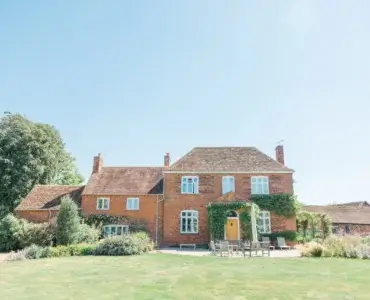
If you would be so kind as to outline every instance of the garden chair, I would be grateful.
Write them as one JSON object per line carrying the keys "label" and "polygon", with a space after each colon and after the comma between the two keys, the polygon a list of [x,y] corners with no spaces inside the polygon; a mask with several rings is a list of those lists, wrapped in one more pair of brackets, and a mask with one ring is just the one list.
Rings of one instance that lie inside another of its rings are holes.
{"label": "garden chair", "polygon": [[275,248],[272,244],[271,246],[271,242],[269,237],[263,236],[262,237],[262,242],[268,242],[269,244],[269,249],[274,250]]}
{"label": "garden chair", "polygon": [[251,256],[252,243],[250,242],[252,241],[246,240],[241,243],[241,249],[244,256],[244,257],[246,256],[246,252],[250,251],[249,256]]}
{"label": "garden chair", "polygon": [[229,240],[227,241],[229,244],[229,248],[233,253],[235,250],[236,254],[239,254],[239,251],[243,250],[241,248],[241,241],[239,240]]}
{"label": "garden chair", "polygon": [[271,246],[270,241],[263,241],[260,243],[260,247],[262,254],[263,257],[266,253],[269,257],[270,255],[270,248]]}
{"label": "garden chair", "polygon": [[211,253],[211,254],[216,256],[218,251],[220,250],[220,246],[217,242],[217,245],[214,241],[210,241],[210,245],[209,245]]}
{"label": "garden chair", "polygon": [[222,257],[224,253],[228,255],[226,256],[229,256],[231,251],[230,250],[230,246],[228,241],[221,241],[219,245],[220,247],[220,249],[219,249],[221,257]]}
{"label": "garden chair", "polygon": [[282,249],[290,249],[291,247],[287,245],[284,237],[277,237],[277,248]]}

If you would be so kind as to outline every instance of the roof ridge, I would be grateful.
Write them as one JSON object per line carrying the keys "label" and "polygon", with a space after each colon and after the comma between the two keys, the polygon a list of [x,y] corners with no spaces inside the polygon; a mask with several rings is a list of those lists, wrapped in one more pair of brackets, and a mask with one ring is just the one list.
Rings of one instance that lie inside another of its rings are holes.
{"label": "roof ridge", "polygon": [[165,168],[162,166],[104,166],[101,168]]}
{"label": "roof ridge", "polygon": [[39,187],[37,186],[46,187],[75,187],[75,188],[79,187],[83,187],[86,185],[81,184],[83,185],[69,185],[53,184],[35,184],[34,188],[35,187]]}
{"label": "roof ridge", "polygon": [[198,146],[193,148],[194,149],[198,149],[213,148],[213,149],[220,148],[225,148],[223,149],[230,148],[253,148],[258,149],[254,146]]}

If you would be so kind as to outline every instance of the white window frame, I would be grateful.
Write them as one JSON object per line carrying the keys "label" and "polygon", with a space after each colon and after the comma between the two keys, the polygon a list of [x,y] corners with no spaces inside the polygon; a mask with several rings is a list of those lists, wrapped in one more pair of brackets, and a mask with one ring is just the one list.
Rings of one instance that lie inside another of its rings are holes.
{"label": "white window frame", "polygon": [[[109,198],[99,197],[98,199],[97,197],[96,209],[99,210],[109,210],[110,206],[110,200]],[[99,203],[101,200],[101,207],[99,207]]]}
{"label": "white window frame", "polygon": [[[197,210],[184,210],[180,212],[180,233],[183,234],[197,234],[199,231],[199,214]],[[188,220],[190,220],[190,228],[188,231],[187,223],[188,225]],[[183,225],[185,221],[185,230],[183,230]]]}
{"label": "white window frame", "polygon": [[[129,228],[128,225],[114,224],[103,225],[103,233],[104,237],[111,236],[120,236],[128,233],[129,232]],[[106,228],[109,228],[109,232],[107,235],[106,232]],[[114,228],[114,234],[110,233],[112,232],[112,228]],[[120,234],[117,233],[120,231]]]}
{"label": "white window frame", "polygon": [[[199,177],[197,176],[182,176],[181,179],[181,194],[199,194]],[[189,180],[192,180],[192,182],[189,182]],[[186,189],[183,188],[186,186]]]}
{"label": "white window frame", "polygon": [[222,194],[225,194],[231,192],[235,192],[235,177],[233,176],[222,176]]}
{"label": "white window frame", "polygon": [[269,194],[269,177],[267,176],[252,176],[251,179],[251,194],[254,195],[262,195]]}
{"label": "white window frame", "polygon": [[139,197],[129,197],[131,198],[127,198],[126,205],[126,209],[129,210],[139,210]]}
{"label": "white window frame", "polygon": [[271,215],[269,211],[266,211],[262,210],[264,211],[260,211],[259,216],[257,222],[258,232],[261,234],[267,234],[271,233]]}

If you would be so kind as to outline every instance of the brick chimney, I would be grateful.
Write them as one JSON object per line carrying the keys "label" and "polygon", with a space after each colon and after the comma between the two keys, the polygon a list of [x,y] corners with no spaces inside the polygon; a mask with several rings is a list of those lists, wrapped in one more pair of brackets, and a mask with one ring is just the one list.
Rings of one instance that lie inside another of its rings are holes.
{"label": "brick chimney", "polygon": [[103,159],[101,153],[99,153],[98,156],[94,156],[93,165],[93,169],[92,173],[98,173],[100,172],[102,167],[103,167]]}
{"label": "brick chimney", "polygon": [[168,151],[166,154],[165,152],[164,159],[164,168],[169,168],[170,166],[170,154]]}
{"label": "brick chimney", "polygon": [[279,145],[275,148],[276,156],[276,161],[284,165],[284,147],[283,145]]}

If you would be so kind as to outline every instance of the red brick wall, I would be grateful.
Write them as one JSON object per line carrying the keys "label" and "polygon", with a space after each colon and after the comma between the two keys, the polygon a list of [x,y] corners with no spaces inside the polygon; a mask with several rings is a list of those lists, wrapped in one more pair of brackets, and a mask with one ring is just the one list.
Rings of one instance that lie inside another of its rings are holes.
{"label": "red brick wall", "polygon": [[337,234],[340,235],[344,234],[353,235],[370,235],[370,225],[360,224],[348,224],[350,228],[350,232],[348,233],[346,233],[345,229],[347,224],[333,224],[333,226],[337,226],[338,227],[338,231]]}
{"label": "red brick wall", "polygon": [[15,211],[15,215],[19,218],[25,219],[31,222],[37,223],[41,223],[48,222],[53,218],[57,216],[58,212],[58,210],[22,210],[24,211],[17,210],[19,211]]}
{"label": "red brick wall", "polygon": [[[83,195],[81,205],[82,211],[85,216],[93,214],[105,214],[115,216],[123,216],[128,217],[130,221],[141,223],[145,224],[148,228],[153,239],[155,239],[156,213],[156,209],[157,199],[161,200],[164,196],[160,195],[154,195],[149,195]],[[110,198],[110,205],[109,210],[96,210],[97,202],[97,198],[101,198],[99,197]],[[139,197],[139,210],[126,210],[126,206],[127,198],[131,197]],[[163,201],[160,201],[158,205],[158,213],[159,217],[158,224],[158,233],[159,241],[162,235],[163,215]]]}
{"label": "red brick wall", "polygon": [[[165,201],[164,204],[164,216],[163,245],[169,245],[183,243],[195,243],[200,244],[209,242],[209,235],[207,225],[207,212],[206,205],[211,202],[216,202],[216,199],[222,195],[222,176],[230,175],[235,177],[235,193],[247,199],[251,197],[251,176],[269,176],[269,186],[270,194],[286,193],[293,194],[293,183],[292,174],[202,174],[198,174],[199,178],[199,194],[195,195],[185,195],[181,194],[181,177],[194,174],[187,174],[165,173],[164,186]],[[193,209],[198,210],[199,218],[199,234],[180,234],[180,212],[187,209]],[[273,216],[271,221],[273,231],[296,230],[295,218],[287,220],[282,217]]]}

